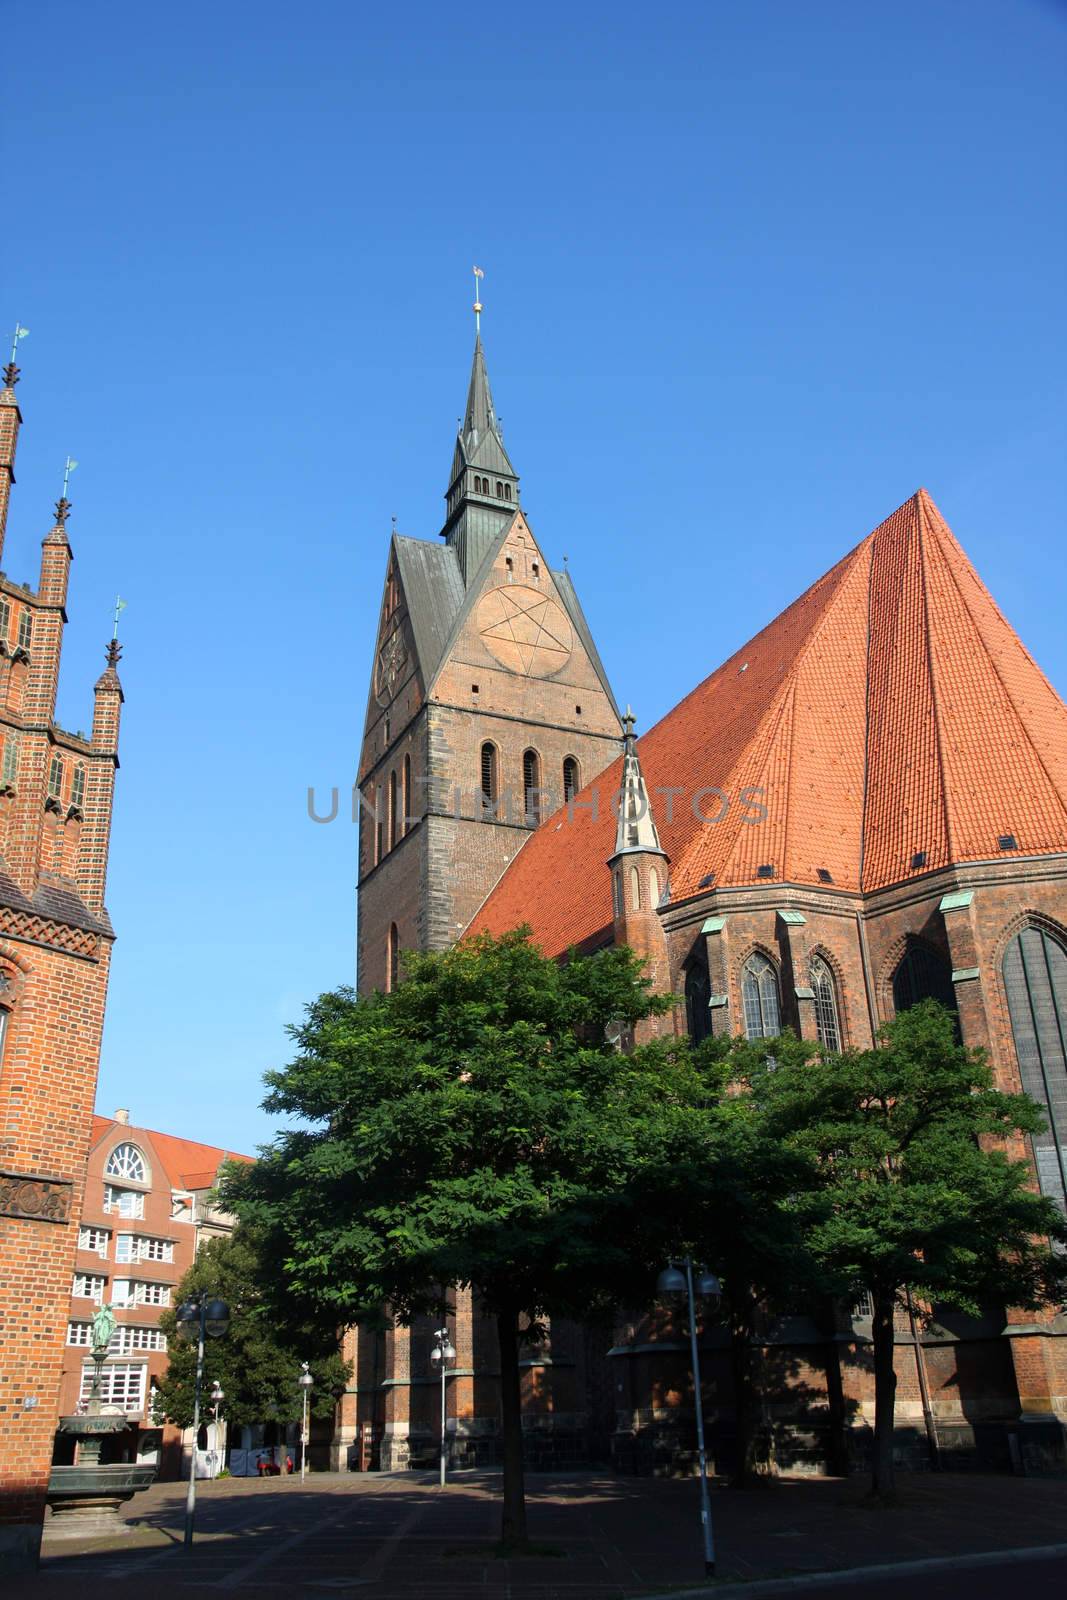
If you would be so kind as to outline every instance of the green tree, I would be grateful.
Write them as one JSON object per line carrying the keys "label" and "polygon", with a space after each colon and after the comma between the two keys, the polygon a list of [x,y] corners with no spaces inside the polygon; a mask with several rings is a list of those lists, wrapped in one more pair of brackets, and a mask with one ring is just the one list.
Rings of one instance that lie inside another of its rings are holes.
{"label": "green tree", "polygon": [[651,1045],[620,1056],[605,1039],[605,1024],[616,1018],[632,1023],[669,1005],[653,996],[633,953],[619,948],[561,964],[543,957],[522,929],[498,939],[478,936],[446,953],[407,956],[404,980],[391,992],[357,999],[349,989],[322,995],[292,1032],[299,1051],[290,1067],[270,1075],[266,1108],[303,1124],[282,1132],[257,1164],[229,1176],[224,1200],[262,1234],[283,1292],[328,1326],[375,1319],[384,1304],[400,1320],[443,1308],[447,1285],[471,1285],[496,1322],[500,1350],[503,1465],[502,1543],[511,1548],[525,1543],[519,1353],[521,1334],[542,1316],[589,1317],[650,1296],[663,1245],[648,1217],[635,1216],[636,1181],[660,1143],[649,1131],[664,1108],[694,1088],[687,1048]]}
{"label": "green tree", "polygon": [[1044,1126],[1041,1112],[1027,1097],[997,1092],[983,1054],[960,1044],[954,1016],[930,1000],[902,1014],[882,1031],[876,1048],[810,1060],[790,1051],[750,1062],[749,1084],[769,1138],[780,1137],[816,1164],[821,1187],[796,1199],[808,1246],[839,1293],[852,1297],[867,1289],[873,1299],[873,1349],[876,1412],[872,1493],[887,1500],[894,1493],[893,1442],[895,1397],[894,1312],[905,1290],[929,1304],[942,1302],[973,1313],[990,1300],[1033,1310],[1062,1296],[1067,1279],[1067,1226],[1057,1207],[1034,1191],[1028,1163],[1010,1158],[1004,1143]]}
{"label": "green tree", "polygon": [[[322,1418],[333,1415],[336,1391],[346,1383],[349,1369],[338,1352],[336,1336],[307,1327],[280,1322],[262,1288],[269,1273],[251,1230],[239,1225],[232,1235],[208,1240],[177,1288],[176,1305],[199,1294],[224,1299],[231,1311],[231,1323],[226,1337],[206,1341],[202,1406],[214,1380],[220,1383],[225,1393],[224,1416],[235,1426],[273,1421],[282,1424],[300,1419],[303,1394],[297,1383],[302,1361],[307,1360],[316,1382],[311,1392],[311,1413]],[[173,1308],[160,1318],[168,1340],[169,1365],[159,1391],[160,1407],[177,1426],[186,1427],[192,1423],[197,1345],[176,1337],[176,1312]]]}

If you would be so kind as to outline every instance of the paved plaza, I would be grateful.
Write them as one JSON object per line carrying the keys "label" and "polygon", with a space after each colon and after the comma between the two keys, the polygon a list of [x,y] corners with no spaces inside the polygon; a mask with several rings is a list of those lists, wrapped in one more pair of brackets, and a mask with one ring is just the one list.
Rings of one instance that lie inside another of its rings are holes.
{"label": "paved plaza", "polygon": [[[124,1537],[75,1543],[47,1538],[41,1573],[5,1587],[5,1600],[81,1600],[136,1593],[160,1600],[206,1592],[393,1600],[629,1600],[703,1585],[697,1483],[578,1474],[529,1478],[529,1532],[546,1553],[515,1560],[499,1560],[492,1551],[499,1524],[498,1475],[459,1474],[444,1491],[422,1474],[391,1475],[315,1474],[307,1479],[224,1480],[199,1484],[196,1543],[190,1553],[181,1546],[185,1485],[162,1483],[136,1498]],[[899,1507],[883,1511],[864,1507],[865,1480],[783,1480],[742,1493],[715,1487],[712,1498],[721,1582],[745,1582],[875,1565],[977,1555],[1064,1546],[1053,1567],[1067,1555],[1067,1482],[949,1475],[904,1477]],[[910,1578],[908,1593],[955,1594],[942,1584],[927,1587]]]}

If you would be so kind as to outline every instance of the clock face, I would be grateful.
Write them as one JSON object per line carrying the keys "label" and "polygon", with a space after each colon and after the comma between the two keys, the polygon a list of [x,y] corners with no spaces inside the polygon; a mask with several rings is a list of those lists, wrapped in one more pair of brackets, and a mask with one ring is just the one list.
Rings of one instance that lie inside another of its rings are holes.
{"label": "clock face", "polygon": [[408,661],[408,654],[401,627],[397,627],[383,643],[379,650],[376,669],[376,699],[384,706],[392,700]]}
{"label": "clock face", "polygon": [[491,591],[480,602],[477,621],[480,637],[492,655],[504,666],[513,672],[542,677],[552,676],[565,666],[571,655],[573,636],[570,624],[562,608],[538,589],[531,586],[507,584]]}

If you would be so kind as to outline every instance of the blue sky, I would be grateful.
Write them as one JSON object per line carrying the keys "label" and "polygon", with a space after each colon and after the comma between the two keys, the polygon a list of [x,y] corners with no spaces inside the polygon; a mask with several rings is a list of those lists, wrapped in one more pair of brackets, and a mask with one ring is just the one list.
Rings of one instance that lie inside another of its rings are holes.
{"label": "blue sky", "polygon": [[435,538],[471,353],[471,263],[486,268],[484,333],[496,400],[533,527],[554,564],[566,554],[616,690],[646,727],[917,488],[926,484],[1000,603],[1061,693],[1067,691],[1064,423],[1064,91],[1067,9],[1044,0],[896,0],[894,6],[772,0],[456,7],[187,0],[182,7],[11,0],[6,5],[4,326],[23,320],[23,433],[4,569],[33,581],[67,452],[77,458],[70,529],[75,556],[59,720],[86,727],[116,589],[125,595],[125,717],[109,893],[117,940],[98,1107],[130,1106],[134,1121],[248,1150],[268,1136],[260,1075],[289,1057],[283,1027],[316,992],[353,978],[355,829],[308,822],[305,790],[352,783],[391,516],[405,533]]}

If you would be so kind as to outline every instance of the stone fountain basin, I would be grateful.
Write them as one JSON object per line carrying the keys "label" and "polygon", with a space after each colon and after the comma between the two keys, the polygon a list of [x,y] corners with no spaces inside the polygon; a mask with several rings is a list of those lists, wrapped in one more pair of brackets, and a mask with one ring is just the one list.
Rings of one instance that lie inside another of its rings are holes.
{"label": "stone fountain basin", "polygon": [[110,1500],[124,1500],[149,1487],[156,1477],[157,1469],[155,1464],[142,1465],[125,1463],[107,1465],[55,1466],[51,1468],[47,1494],[49,1502],[104,1498]]}
{"label": "stone fountain basin", "polygon": [[124,1413],[81,1414],[61,1416],[58,1421],[58,1430],[63,1433],[79,1436],[92,1436],[122,1432],[127,1427],[127,1419]]}

